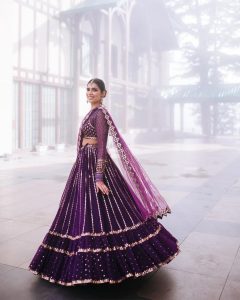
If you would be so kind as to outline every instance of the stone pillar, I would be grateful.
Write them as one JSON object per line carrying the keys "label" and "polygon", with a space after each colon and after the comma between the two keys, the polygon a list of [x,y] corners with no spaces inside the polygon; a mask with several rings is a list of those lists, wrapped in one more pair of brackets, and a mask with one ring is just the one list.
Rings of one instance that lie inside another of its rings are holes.
{"label": "stone pillar", "polygon": [[211,128],[210,111],[210,104],[206,102],[203,101],[203,103],[201,103],[201,116],[202,130],[202,134],[205,136],[209,137],[211,134]]}
{"label": "stone pillar", "polygon": [[174,108],[175,104],[171,102],[171,103],[168,104],[169,112],[169,121],[168,119],[169,125],[169,134],[172,135],[174,134]]}
{"label": "stone pillar", "polygon": [[107,95],[107,99],[104,99],[104,103],[108,105],[108,108],[111,112],[111,104],[112,106],[111,99],[111,69],[112,51],[111,47],[112,43],[112,8],[108,8],[107,20],[107,24],[106,28],[107,32],[107,39],[105,56],[106,68],[105,79],[106,77],[106,84],[108,93]]}
{"label": "stone pillar", "polygon": [[184,131],[184,103],[180,103],[180,130],[182,134]]}
{"label": "stone pillar", "polygon": [[0,156],[12,153],[12,149],[13,145],[12,140],[13,130],[12,126],[13,96],[13,89],[12,50],[12,28],[15,24],[11,18],[12,14],[12,0],[4,0],[1,2],[0,17],[0,38],[1,42],[0,69],[0,127]]}
{"label": "stone pillar", "polygon": [[[80,123],[80,116],[82,108],[80,109],[80,103],[79,105],[80,97],[80,89],[79,84],[80,84],[79,80],[80,78],[80,61],[82,48],[80,34],[79,25],[82,21],[82,18],[81,18],[76,15],[73,20],[75,29],[73,35],[73,53],[72,57],[73,71],[73,78],[72,99],[71,112],[72,116],[71,123],[70,128],[71,126],[71,142],[74,146],[76,143],[76,137],[77,139]],[[83,92],[83,97],[81,98],[85,99],[85,96]],[[85,88],[84,86],[84,90],[85,92]]]}

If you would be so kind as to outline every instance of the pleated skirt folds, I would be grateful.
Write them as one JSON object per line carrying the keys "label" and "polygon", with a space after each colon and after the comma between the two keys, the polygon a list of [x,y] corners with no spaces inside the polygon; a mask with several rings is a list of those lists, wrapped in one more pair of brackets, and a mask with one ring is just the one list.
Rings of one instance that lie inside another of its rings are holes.
{"label": "pleated skirt folds", "polygon": [[135,278],[146,274],[171,261],[179,252],[177,240],[158,221],[155,217],[144,220],[134,201],[136,195],[130,190],[119,169],[108,153],[106,166],[104,174],[104,181],[110,191],[107,196],[100,191],[97,193],[95,182],[95,175],[97,156],[97,149],[95,145],[86,145],[81,148],[67,180],[56,215],[50,227],[29,266],[29,270],[47,280],[58,284],[70,286],[78,284],[95,283],[118,283],[130,277]]}

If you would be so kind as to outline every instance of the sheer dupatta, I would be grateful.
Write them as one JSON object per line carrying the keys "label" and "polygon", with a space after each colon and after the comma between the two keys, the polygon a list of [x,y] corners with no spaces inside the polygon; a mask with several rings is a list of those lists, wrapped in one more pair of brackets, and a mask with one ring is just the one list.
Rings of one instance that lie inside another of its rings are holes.
{"label": "sheer dupatta", "polygon": [[161,218],[168,213],[171,213],[171,210],[163,197],[152,182],[147,174],[140,164],[134,156],[125,142],[123,138],[119,132],[112,118],[106,108],[102,105],[98,108],[102,110],[109,126],[109,132],[113,139],[114,145],[116,149],[120,159],[120,166],[122,173],[128,184],[130,188],[135,194],[137,196],[136,203],[142,214],[144,219],[146,219],[153,216]]}

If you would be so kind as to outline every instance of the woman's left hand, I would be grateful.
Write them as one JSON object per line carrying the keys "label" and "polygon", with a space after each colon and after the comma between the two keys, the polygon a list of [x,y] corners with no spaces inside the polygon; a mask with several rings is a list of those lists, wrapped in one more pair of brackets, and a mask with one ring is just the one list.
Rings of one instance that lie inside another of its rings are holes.
{"label": "woman's left hand", "polygon": [[97,193],[98,193],[100,189],[104,195],[105,194],[108,195],[109,194],[109,190],[107,186],[105,185],[103,181],[97,181],[96,183]]}

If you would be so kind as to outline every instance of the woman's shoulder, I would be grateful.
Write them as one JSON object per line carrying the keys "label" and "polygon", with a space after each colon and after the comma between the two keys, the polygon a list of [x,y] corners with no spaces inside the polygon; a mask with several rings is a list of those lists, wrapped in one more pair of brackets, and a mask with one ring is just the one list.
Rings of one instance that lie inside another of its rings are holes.
{"label": "woman's shoulder", "polygon": [[109,113],[106,107],[102,105],[98,107],[96,111],[98,112],[96,113],[102,115],[105,114],[103,115],[109,114]]}
{"label": "woman's shoulder", "polygon": [[100,120],[99,121],[108,123],[111,118],[109,113],[105,106],[101,106],[103,105],[100,106],[97,108],[95,116],[96,116],[96,120]]}

